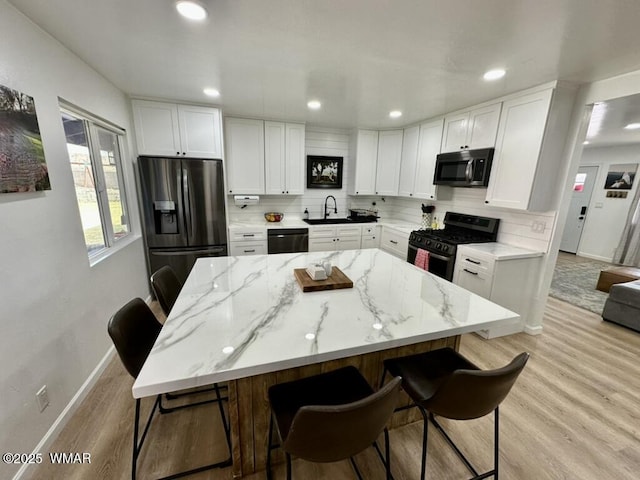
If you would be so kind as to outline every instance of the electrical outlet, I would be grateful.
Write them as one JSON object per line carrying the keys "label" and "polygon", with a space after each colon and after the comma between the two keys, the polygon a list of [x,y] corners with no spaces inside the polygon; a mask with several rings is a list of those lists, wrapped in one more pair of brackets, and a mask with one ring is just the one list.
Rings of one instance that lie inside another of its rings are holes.
{"label": "electrical outlet", "polygon": [[41,412],[49,405],[49,401],[47,389],[46,385],[44,385],[36,394],[36,399],[37,399],[40,411]]}
{"label": "electrical outlet", "polygon": [[542,221],[533,221],[531,226],[531,230],[534,232],[540,233],[544,233],[546,227],[546,223]]}

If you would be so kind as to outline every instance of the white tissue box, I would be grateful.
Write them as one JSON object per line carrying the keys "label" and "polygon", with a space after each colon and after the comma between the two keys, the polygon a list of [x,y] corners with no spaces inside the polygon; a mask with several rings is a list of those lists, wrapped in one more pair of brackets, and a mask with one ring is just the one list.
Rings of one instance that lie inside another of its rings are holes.
{"label": "white tissue box", "polygon": [[327,279],[326,273],[322,265],[311,264],[306,269],[307,273],[312,280],[323,280]]}

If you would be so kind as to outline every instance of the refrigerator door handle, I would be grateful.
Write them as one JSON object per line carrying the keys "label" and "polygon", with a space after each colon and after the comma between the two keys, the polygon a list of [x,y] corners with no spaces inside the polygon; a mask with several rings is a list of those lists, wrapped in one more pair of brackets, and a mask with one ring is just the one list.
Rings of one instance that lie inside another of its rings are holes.
{"label": "refrigerator door handle", "polygon": [[188,173],[186,169],[182,168],[183,198],[185,215],[185,219],[187,231],[187,235],[190,240],[193,236],[193,226],[191,210],[190,192],[189,185],[189,180]]}
{"label": "refrigerator door handle", "polygon": [[224,247],[216,247],[214,248],[209,248],[197,250],[177,251],[152,251],[150,254],[160,256],[179,256],[199,254],[224,253]]}

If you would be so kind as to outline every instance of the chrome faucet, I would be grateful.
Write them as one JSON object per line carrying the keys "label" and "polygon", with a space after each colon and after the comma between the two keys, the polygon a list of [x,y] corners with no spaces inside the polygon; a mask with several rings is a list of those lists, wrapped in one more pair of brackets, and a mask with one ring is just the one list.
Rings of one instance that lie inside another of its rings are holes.
{"label": "chrome faucet", "polygon": [[327,203],[329,198],[332,198],[334,202],[334,213],[338,213],[337,207],[337,203],[335,197],[332,195],[330,195],[325,198],[324,207],[324,219],[326,219],[328,214],[327,209]]}

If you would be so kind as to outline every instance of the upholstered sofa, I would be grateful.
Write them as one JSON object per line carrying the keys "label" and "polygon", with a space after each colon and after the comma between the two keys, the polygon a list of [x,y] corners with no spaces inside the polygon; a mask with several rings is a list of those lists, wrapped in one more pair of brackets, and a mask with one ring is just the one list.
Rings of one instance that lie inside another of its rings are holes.
{"label": "upholstered sofa", "polygon": [[611,286],[608,299],[606,300],[602,315],[602,319],[619,324],[640,332],[640,280],[636,280],[630,282],[615,284]]}

